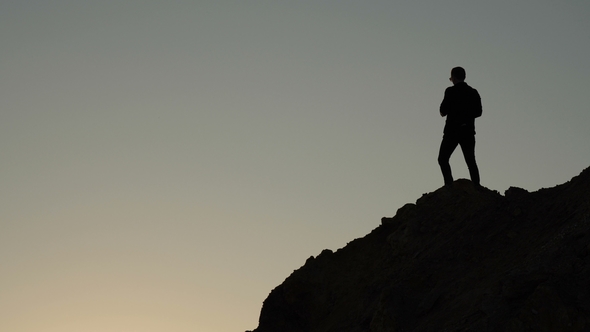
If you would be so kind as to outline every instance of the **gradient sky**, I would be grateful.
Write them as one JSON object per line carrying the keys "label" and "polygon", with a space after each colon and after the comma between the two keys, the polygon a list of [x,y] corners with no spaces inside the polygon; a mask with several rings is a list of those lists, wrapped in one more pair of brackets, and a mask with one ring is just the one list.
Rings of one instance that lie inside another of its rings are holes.
{"label": "gradient sky", "polygon": [[[393,216],[397,209],[444,184],[436,159],[445,121],[437,112],[453,66],[464,66],[468,81],[482,96],[484,115],[477,120],[476,153],[483,185],[502,193],[512,185],[532,191],[566,182],[590,165],[590,1],[566,1],[353,1],[349,0],[235,1],[170,1],[0,0],[0,330],[15,332],[189,332],[230,332],[256,328],[263,299],[287,276],[325,248],[335,250],[377,227],[382,216]],[[456,179],[469,176],[459,149],[450,159]]]}

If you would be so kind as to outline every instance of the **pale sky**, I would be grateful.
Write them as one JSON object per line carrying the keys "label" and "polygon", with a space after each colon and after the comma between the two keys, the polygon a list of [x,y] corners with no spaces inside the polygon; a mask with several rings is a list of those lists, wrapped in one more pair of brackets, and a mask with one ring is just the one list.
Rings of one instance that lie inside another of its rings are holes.
{"label": "pale sky", "polygon": [[[15,332],[193,332],[225,332],[255,329],[264,298],[291,273],[325,248],[336,250],[378,226],[382,216],[394,216],[397,209],[442,186],[443,180],[436,160],[445,120],[437,112],[453,66],[464,66],[468,83],[481,93],[484,113],[476,122],[476,154],[483,186],[502,192],[514,185],[531,191],[564,183],[590,165],[590,1],[540,1],[338,1],[334,0],[248,1],[170,1],[0,0],[0,330]],[[459,149],[450,160],[456,179],[469,177]]]}

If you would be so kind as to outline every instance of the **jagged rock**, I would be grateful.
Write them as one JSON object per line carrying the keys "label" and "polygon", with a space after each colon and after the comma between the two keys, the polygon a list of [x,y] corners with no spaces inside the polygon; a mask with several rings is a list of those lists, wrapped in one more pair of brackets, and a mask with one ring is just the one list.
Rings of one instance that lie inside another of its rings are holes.
{"label": "jagged rock", "polygon": [[336,252],[325,250],[317,257],[308,259],[304,265],[273,290],[263,304],[258,327],[254,332],[431,331],[590,331],[590,172],[589,168],[570,181],[558,186],[530,193],[523,189],[511,187],[504,195],[488,190],[475,190],[468,180],[457,180],[452,188],[442,188],[400,208],[394,217],[383,217],[380,226],[364,237],[353,241]]}

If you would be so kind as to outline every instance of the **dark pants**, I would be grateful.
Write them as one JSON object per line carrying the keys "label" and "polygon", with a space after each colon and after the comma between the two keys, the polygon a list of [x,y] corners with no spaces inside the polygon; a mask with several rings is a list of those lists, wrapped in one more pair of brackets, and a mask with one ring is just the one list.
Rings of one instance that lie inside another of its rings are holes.
{"label": "dark pants", "polygon": [[460,145],[467,165],[468,167],[471,179],[475,186],[479,186],[480,182],[479,173],[475,158],[475,136],[472,134],[449,135],[445,134],[442,141],[439,152],[438,160],[444,179],[445,185],[452,185],[453,181],[453,178],[449,161],[452,154],[458,145]]}

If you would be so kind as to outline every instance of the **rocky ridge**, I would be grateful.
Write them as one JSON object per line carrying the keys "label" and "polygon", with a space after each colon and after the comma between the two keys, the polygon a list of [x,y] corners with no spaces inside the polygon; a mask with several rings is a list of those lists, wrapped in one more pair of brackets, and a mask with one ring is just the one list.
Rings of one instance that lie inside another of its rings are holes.
{"label": "rocky ridge", "polygon": [[590,331],[590,167],[567,183],[534,192],[512,187],[503,195],[487,189],[476,191],[469,180],[457,180],[452,189],[442,188],[400,208],[394,217],[383,217],[380,226],[364,237],[355,240],[335,252],[324,250],[316,257],[311,257],[270,293],[262,307],[258,327],[253,332],[337,332],[444,331]]}

